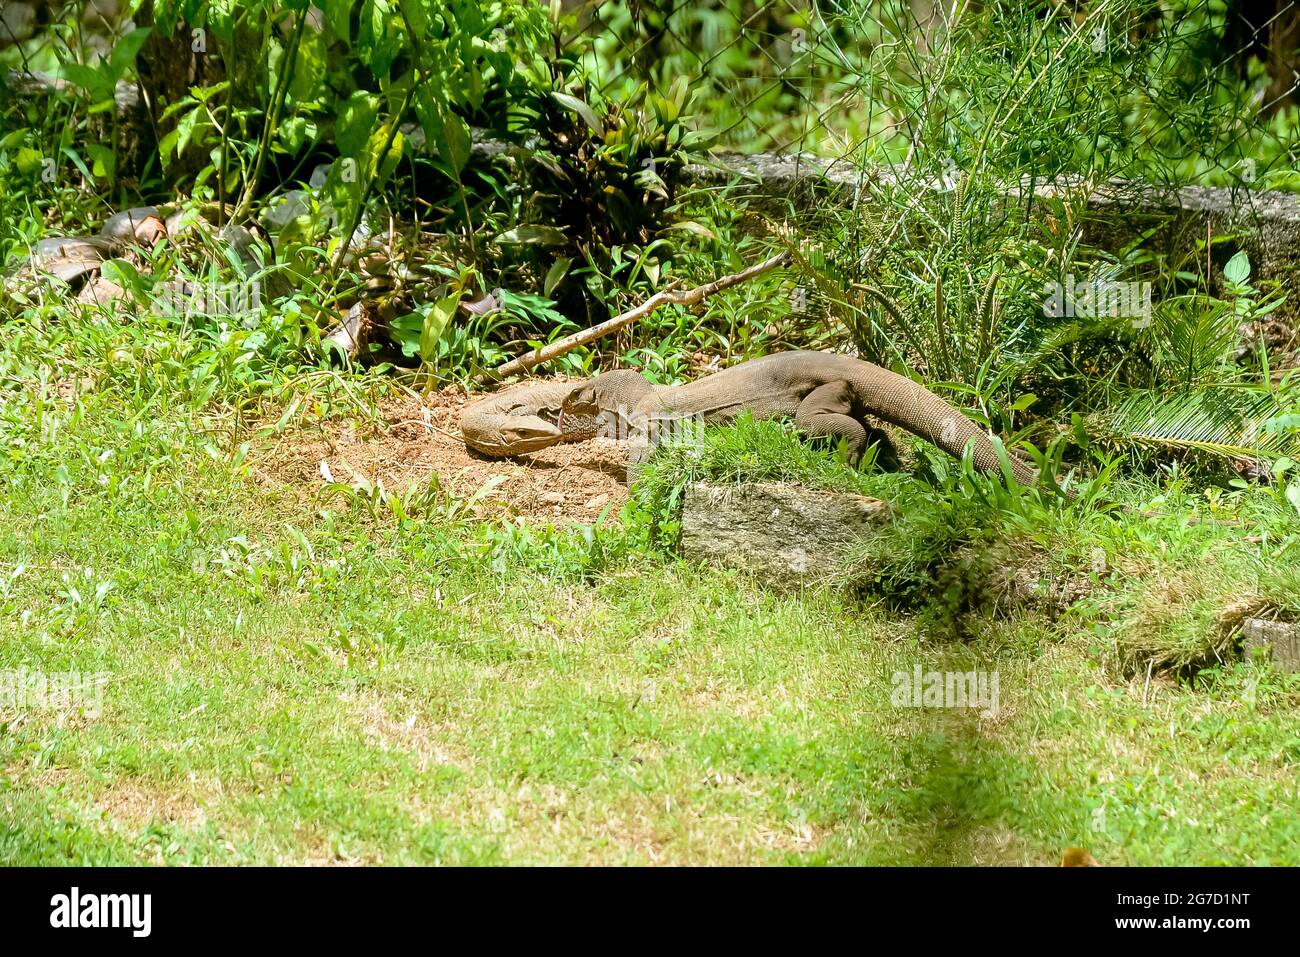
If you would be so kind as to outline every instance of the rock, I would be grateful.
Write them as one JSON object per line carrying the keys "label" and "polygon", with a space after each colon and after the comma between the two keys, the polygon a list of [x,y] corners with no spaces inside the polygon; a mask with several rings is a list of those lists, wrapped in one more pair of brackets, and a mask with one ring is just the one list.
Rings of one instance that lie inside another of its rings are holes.
{"label": "rock", "polygon": [[29,264],[34,273],[49,274],[77,288],[98,272],[104,260],[116,254],[117,248],[113,241],[99,236],[91,237],[52,237],[40,240],[36,243]]}
{"label": "rock", "polygon": [[268,247],[257,239],[245,226],[234,224],[227,224],[219,231],[219,241],[231,249],[243,267],[246,274],[254,274],[272,258]]}
{"label": "rock", "polygon": [[837,571],[854,543],[870,535],[891,519],[892,509],[888,503],[857,494],[814,490],[787,483],[751,483],[735,486],[718,486],[696,482],[686,489],[682,515],[681,549],[685,558],[716,562],[762,574],[785,584],[826,579]]}
{"label": "rock", "polygon": [[539,502],[543,504],[561,505],[565,503],[566,498],[563,492],[557,491],[548,491],[542,493],[539,497]]}
{"label": "rock", "polygon": [[157,207],[149,206],[128,209],[114,214],[107,219],[101,230],[101,237],[121,244],[138,243],[146,247],[152,247],[156,241],[167,233],[163,218]]}
{"label": "rock", "polygon": [[1280,670],[1295,672],[1300,671],[1300,624],[1256,618],[1247,618],[1242,622],[1241,631],[1245,656],[1248,661],[1252,659],[1256,651],[1262,649],[1264,654]]}
{"label": "rock", "polygon": [[584,506],[587,509],[592,510],[600,508],[608,502],[610,497],[608,493],[603,493],[589,499]]}
{"label": "rock", "polygon": [[12,1],[0,7],[0,48],[29,39],[35,31],[36,11],[33,3]]}
{"label": "rock", "polygon": [[101,275],[95,275],[82,288],[76,298],[77,302],[90,305],[109,305],[120,299],[126,298],[126,292],[122,287]]}
{"label": "rock", "polygon": [[368,341],[375,324],[375,311],[364,302],[354,304],[339,325],[323,338],[323,344],[338,350],[348,358],[355,358],[361,349]]}

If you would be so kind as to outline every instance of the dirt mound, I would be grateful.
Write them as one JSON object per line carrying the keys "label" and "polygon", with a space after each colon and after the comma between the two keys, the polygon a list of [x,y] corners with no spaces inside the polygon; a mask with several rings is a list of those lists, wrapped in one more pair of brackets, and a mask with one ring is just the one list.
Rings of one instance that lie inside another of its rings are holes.
{"label": "dirt mound", "polygon": [[264,441],[249,454],[253,476],[263,482],[316,494],[331,480],[355,485],[358,475],[397,494],[429,482],[435,472],[442,488],[456,497],[468,498],[496,476],[504,478],[484,499],[483,513],[501,512],[560,521],[593,522],[607,506],[614,515],[626,499],[626,449],[607,439],[560,445],[512,459],[490,459],[466,448],[460,436],[460,414],[470,398],[454,388],[424,397],[410,396],[381,400],[379,420],[339,419],[291,429]]}

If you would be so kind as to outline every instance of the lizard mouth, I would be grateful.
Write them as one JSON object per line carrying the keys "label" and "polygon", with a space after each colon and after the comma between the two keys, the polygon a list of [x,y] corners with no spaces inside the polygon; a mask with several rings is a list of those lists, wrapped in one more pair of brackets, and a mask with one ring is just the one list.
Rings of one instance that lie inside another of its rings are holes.
{"label": "lizard mouth", "polygon": [[494,457],[509,456],[537,451],[555,444],[559,439],[553,436],[536,436],[524,438],[515,438],[508,440],[496,441],[484,440],[480,438],[472,439],[466,439],[466,444],[483,453]]}

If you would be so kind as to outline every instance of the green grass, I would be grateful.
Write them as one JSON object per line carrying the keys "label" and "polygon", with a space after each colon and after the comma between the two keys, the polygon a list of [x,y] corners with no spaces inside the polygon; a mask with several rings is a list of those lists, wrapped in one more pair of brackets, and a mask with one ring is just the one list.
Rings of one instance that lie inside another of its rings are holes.
{"label": "green grass", "polygon": [[[1194,680],[1128,675],[1115,667],[1114,614],[1099,605],[1056,623],[1032,613],[974,619],[967,642],[946,641],[925,619],[829,591],[777,594],[742,576],[683,565],[645,544],[636,524],[598,534],[481,524],[450,502],[399,518],[348,500],[314,501],[256,480],[244,445],[302,396],[297,417],[352,411],[378,383],[329,373],[291,379],[246,359],[239,343],[195,348],[157,323],[24,315],[11,325],[1,347],[0,668],[109,672],[101,716],[0,709],[0,863],[424,863],[1053,864],[1067,845],[1085,845],[1105,864],[1299,863],[1300,681],[1238,664],[1199,673]],[[1145,570],[1186,569],[1282,547],[1228,541],[1257,528],[1284,528],[1284,512],[1263,492],[1216,504],[1251,527],[1115,521],[1090,511],[1058,527],[1002,516],[1007,533],[1073,543],[1074,553],[1142,556]],[[921,668],[998,672],[998,712],[892,706],[891,677]],[[771,462],[799,455],[831,481],[927,497],[920,484],[899,476],[858,476],[768,428]]]}

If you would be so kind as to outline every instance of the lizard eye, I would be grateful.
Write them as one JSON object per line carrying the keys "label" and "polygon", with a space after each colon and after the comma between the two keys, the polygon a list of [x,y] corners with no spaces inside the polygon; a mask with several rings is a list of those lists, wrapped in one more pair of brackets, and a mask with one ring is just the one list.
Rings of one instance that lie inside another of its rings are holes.
{"label": "lizard eye", "polygon": [[526,427],[516,427],[507,431],[507,434],[516,440],[541,436],[545,436],[550,434],[549,430]]}

